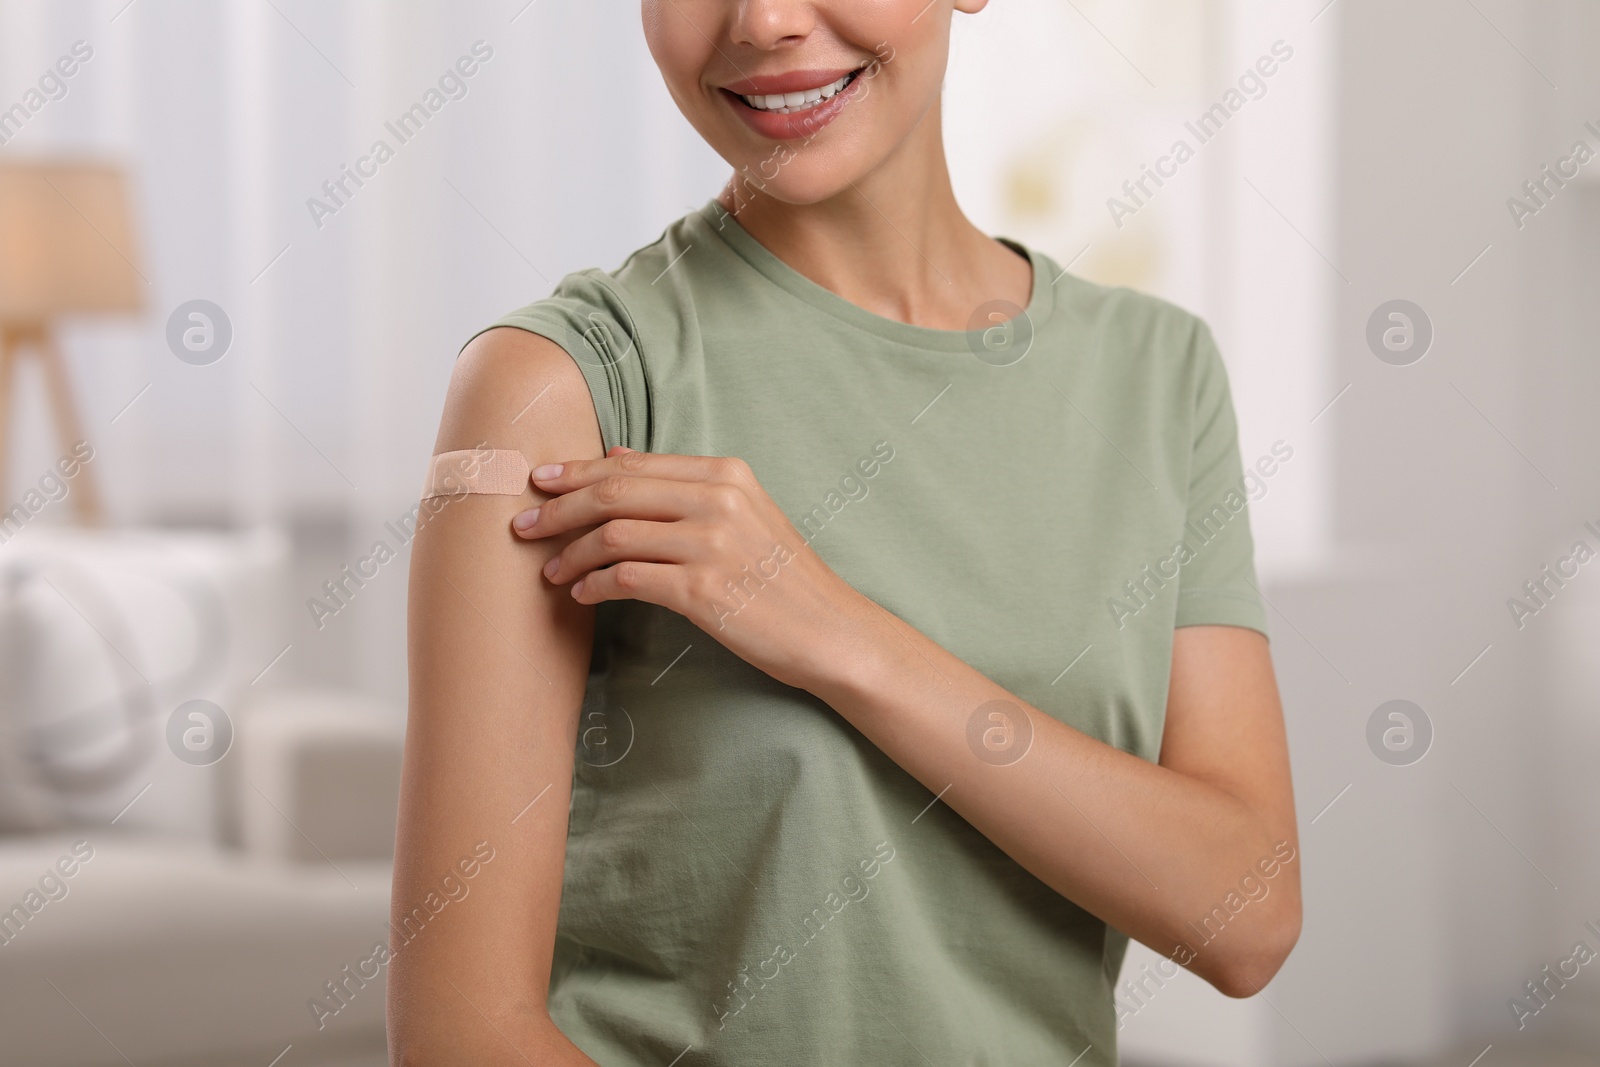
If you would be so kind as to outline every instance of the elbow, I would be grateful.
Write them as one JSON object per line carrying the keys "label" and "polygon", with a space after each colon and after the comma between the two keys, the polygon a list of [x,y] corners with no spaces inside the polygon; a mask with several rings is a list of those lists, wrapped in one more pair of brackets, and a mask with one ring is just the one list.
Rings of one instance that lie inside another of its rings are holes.
{"label": "elbow", "polygon": [[569,1062],[557,1054],[565,1052],[564,1039],[542,1007],[542,997],[536,993],[487,1000],[475,993],[472,1001],[447,978],[443,989],[430,983],[421,987],[411,974],[403,970],[397,975],[391,972],[386,1014],[386,1034],[390,1067],[438,1067],[464,1063],[525,1067],[529,1063]]}
{"label": "elbow", "polygon": [[398,1012],[391,997],[386,1014],[386,1041],[389,1057],[389,1067],[431,1067],[439,1061],[430,1048],[426,1034],[416,1021]]}
{"label": "elbow", "polygon": [[1263,924],[1249,944],[1239,946],[1239,950],[1219,959],[1200,976],[1229,998],[1242,999],[1254,996],[1269,984],[1283,966],[1298,941],[1301,930],[1301,911],[1297,902],[1292,908],[1286,908],[1269,923]]}

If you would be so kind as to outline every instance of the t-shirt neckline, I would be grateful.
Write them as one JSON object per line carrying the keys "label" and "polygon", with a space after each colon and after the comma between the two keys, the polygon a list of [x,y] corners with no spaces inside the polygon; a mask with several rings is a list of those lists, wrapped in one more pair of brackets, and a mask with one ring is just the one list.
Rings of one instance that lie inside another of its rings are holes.
{"label": "t-shirt neckline", "polygon": [[[811,307],[882,338],[915,348],[941,352],[974,352],[982,350],[983,331],[944,330],[910,324],[878,315],[832,292],[798,272],[761,244],[713,197],[698,212],[702,222],[741,258],[775,284]],[[1054,293],[1049,262],[1046,256],[1012,238],[996,235],[996,239],[1025,256],[1032,267],[1032,291],[1025,313],[1035,333],[1043,326],[1053,312]]]}

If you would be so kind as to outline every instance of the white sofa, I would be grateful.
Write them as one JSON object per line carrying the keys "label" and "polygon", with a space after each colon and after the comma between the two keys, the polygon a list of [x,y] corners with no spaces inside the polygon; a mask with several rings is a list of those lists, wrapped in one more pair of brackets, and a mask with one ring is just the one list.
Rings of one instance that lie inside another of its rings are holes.
{"label": "white sofa", "polygon": [[385,1063],[383,976],[346,992],[346,1006],[321,1022],[306,1004],[347,966],[370,955],[374,942],[385,939],[391,867],[386,862],[344,860],[333,865],[293,864],[192,842],[96,831],[0,839],[0,909],[18,904],[77,842],[88,841],[93,856],[62,883],[67,895],[49,901],[0,947],[0,1061],[16,1067],[169,1067],[243,1065],[265,1067],[292,1045],[284,1067],[318,1064],[375,1067]]}
{"label": "white sofa", "polygon": [[392,849],[402,738],[398,720],[358,697],[336,692],[289,690],[244,704],[219,786],[233,796],[235,846],[103,824],[0,839],[0,1062],[18,1067],[184,1067],[267,1066],[292,1044],[283,1066],[374,1067],[384,1063],[384,973],[356,974],[379,941],[387,942]]}
{"label": "white sofa", "polygon": [[[218,1067],[280,1063],[280,1067],[376,1067],[384,1062],[384,975],[347,977],[386,933],[402,729],[400,712],[347,693],[270,688],[284,679],[280,653],[298,636],[288,628],[288,542],[282,531],[61,530],[28,528],[0,553],[0,1063],[8,1067]],[[210,701],[232,725],[231,745],[195,759],[175,738],[187,701]],[[331,999],[326,983],[338,980],[343,1001]]]}

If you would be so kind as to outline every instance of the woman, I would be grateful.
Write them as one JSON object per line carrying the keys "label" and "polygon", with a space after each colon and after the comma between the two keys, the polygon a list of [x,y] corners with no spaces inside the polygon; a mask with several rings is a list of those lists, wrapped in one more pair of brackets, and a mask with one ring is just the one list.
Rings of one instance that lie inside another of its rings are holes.
{"label": "woman", "polygon": [[[1043,253],[977,231],[953,200],[941,141],[940,96],[952,16],[986,0],[643,0],[646,37],[671,94],[694,127],[736,170],[725,190],[612,272],[584,271],[471,340],[456,365],[435,451],[515,450],[534,468],[520,494],[450,496],[415,540],[410,605],[411,708],[397,851],[389,1024],[395,1064],[963,1065],[1115,1064],[1117,1028],[1184,965],[1229,996],[1250,996],[1274,976],[1299,935],[1295,820],[1283,724],[1253,572],[1242,468],[1226,375],[1206,326],[1168,303],[1072,278]],[[1169,958],[1116,987],[1129,936]]]}

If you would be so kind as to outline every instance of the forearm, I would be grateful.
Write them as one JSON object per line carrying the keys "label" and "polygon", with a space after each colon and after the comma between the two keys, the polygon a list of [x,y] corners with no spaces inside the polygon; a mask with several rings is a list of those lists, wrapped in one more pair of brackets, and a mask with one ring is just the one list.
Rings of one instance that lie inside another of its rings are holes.
{"label": "forearm", "polygon": [[[1290,837],[1249,804],[1221,788],[1118,750],[1033,708],[876,604],[864,601],[829,638],[814,679],[806,685],[939,798],[1041,881],[1117,929],[1186,965],[1230,993],[1245,995],[1275,971],[1299,927],[1297,880],[1280,880],[1297,891],[1266,892],[1210,943],[1199,924],[1249,874],[1265,885],[1259,863],[1285,857],[1273,849]],[[1031,726],[1032,740],[1024,755],[987,761],[974,746],[968,726],[980,706],[1002,700],[1010,717]],[[1198,950],[1192,962],[1176,951],[1181,945]]]}

